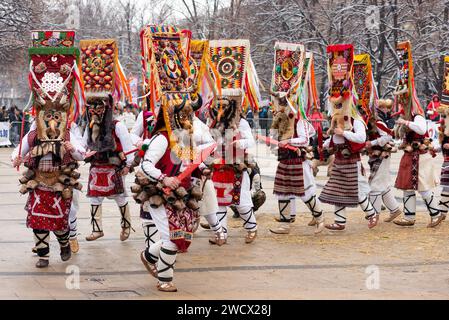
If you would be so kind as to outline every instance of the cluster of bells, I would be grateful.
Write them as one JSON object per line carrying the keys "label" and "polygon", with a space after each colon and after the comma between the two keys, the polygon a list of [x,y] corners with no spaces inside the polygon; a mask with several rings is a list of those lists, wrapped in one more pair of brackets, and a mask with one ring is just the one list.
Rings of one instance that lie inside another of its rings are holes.
{"label": "cluster of bells", "polygon": [[391,153],[395,153],[399,150],[398,149],[394,143],[393,141],[390,141],[381,148],[383,149],[373,149],[369,151],[370,156],[377,157],[381,157],[379,158],[385,159],[389,157]]}
{"label": "cluster of bells", "polygon": [[73,162],[69,164],[61,167],[61,174],[57,177],[57,181],[50,186],[46,183],[41,180],[34,170],[30,169],[25,170],[22,177],[18,180],[21,184],[20,193],[23,194],[34,191],[38,186],[42,185],[52,188],[55,193],[61,196],[65,200],[72,198],[73,192],[74,189],[78,190],[82,190],[82,185],[78,180],[80,177],[80,173],[76,170],[79,166],[77,162]]}
{"label": "cluster of bells", "polygon": [[425,138],[422,143],[420,142],[415,141],[411,143],[404,142],[404,143],[399,146],[399,150],[403,150],[406,152],[423,151],[430,150],[428,151],[433,151],[434,149],[431,138]]}
{"label": "cluster of bells", "polygon": [[187,207],[195,211],[199,209],[198,201],[202,199],[203,194],[201,188],[198,186],[194,185],[190,188],[188,190],[181,186],[174,190],[167,191],[164,187],[162,183],[150,179],[142,172],[138,171],[135,176],[135,184],[131,185],[131,190],[134,200],[139,204],[144,204],[147,200],[152,208],[157,208],[165,204],[171,205],[176,210],[182,210]]}

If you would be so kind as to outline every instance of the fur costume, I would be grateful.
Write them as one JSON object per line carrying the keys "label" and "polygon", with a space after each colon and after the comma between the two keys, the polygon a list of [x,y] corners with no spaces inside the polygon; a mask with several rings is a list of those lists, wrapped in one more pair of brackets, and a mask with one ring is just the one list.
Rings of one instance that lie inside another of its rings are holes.
{"label": "fur costume", "polygon": [[[333,133],[330,139],[323,146],[330,148],[331,152],[335,153],[335,159],[330,177],[323,189],[319,198],[322,202],[334,205],[335,224],[326,225],[326,228],[333,230],[344,230],[346,222],[345,208],[360,206],[364,213],[371,229],[377,224],[378,218],[368,198],[370,188],[362,167],[360,152],[364,148],[366,139],[366,126],[356,109],[357,93],[355,89],[353,76],[354,56],[354,47],[349,44],[333,45],[327,47],[328,57],[329,91],[329,101],[332,105],[333,112],[330,133]],[[337,126],[343,130],[343,134],[339,135],[334,134],[334,130]]]}
{"label": "fur costume", "polygon": [[85,162],[90,163],[87,198],[89,197],[91,204],[91,215],[92,233],[86,237],[86,241],[93,241],[104,235],[102,225],[102,203],[105,196],[115,200],[119,208],[121,216],[121,230],[120,238],[123,242],[129,237],[131,226],[131,218],[128,203],[126,199],[125,186],[122,170],[130,168],[133,160],[133,154],[125,154],[132,149],[131,138],[125,126],[113,118],[114,99],[118,100],[122,94],[128,101],[132,100],[129,85],[121,67],[118,57],[118,45],[114,39],[91,39],[79,41],[82,54],[82,74],[85,85],[87,103],[86,107],[87,123],[83,138],[85,145],[89,152],[95,152],[94,154],[86,158]]}
{"label": "fur costume", "polygon": [[428,226],[433,227],[439,224],[442,220],[438,204],[431,190],[437,185],[437,179],[434,174],[434,159],[435,155],[431,141],[428,136],[426,121],[424,117],[424,113],[419,102],[415,88],[413,62],[410,41],[398,43],[396,50],[400,63],[398,82],[394,92],[396,104],[404,123],[396,125],[395,132],[397,138],[401,138],[403,142],[399,149],[404,150],[395,184],[395,187],[404,191],[404,211],[405,215],[403,219],[394,223],[403,226],[414,225],[416,210],[416,200],[415,190],[421,193],[430,215],[431,221]]}
{"label": "fur costume", "polygon": [[[26,209],[28,211],[27,226],[33,229],[36,242],[36,250],[40,259],[35,267],[44,267],[48,266],[50,230],[55,233],[61,248],[61,257],[64,261],[70,259],[69,230],[69,215],[74,190],[81,190],[82,186],[78,181],[80,174],[76,170],[78,166],[77,160],[81,160],[84,150],[77,141],[77,137],[70,134],[71,123],[75,120],[81,105],[82,91],[78,73],[79,52],[73,45],[75,33],[71,31],[32,31],[33,47],[29,49],[30,67],[30,83],[33,96],[33,107],[36,120],[29,133],[22,139],[18,154],[23,158],[27,169],[19,180],[22,185],[20,192],[29,194]],[[71,149],[66,149],[67,143],[71,143]]]}
{"label": "fur costume", "polygon": [[226,238],[227,236],[227,207],[234,204],[244,222],[244,227],[248,232],[245,240],[248,244],[255,239],[257,226],[252,203],[249,174],[247,168],[255,164],[247,150],[255,144],[251,129],[247,121],[241,116],[248,104],[256,111],[258,106],[257,97],[257,76],[250,57],[249,40],[215,40],[209,42],[209,55],[213,65],[217,72],[215,80],[217,88],[221,86],[221,94],[218,98],[217,103],[210,106],[209,119],[212,135],[218,146],[214,161],[210,165],[213,172],[212,177],[217,194],[219,208],[217,214]]}
{"label": "fur costume", "polygon": [[317,233],[323,229],[323,214],[319,202],[316,198],[316,189],[310,161],[313,157],[313,148],[309,146],[309,142],[316,132],[312,125],[308,122],[306,114],[311,105],[315,103],[313,91],[309,88],[315,85],[310,83],[313,78],[312,68],[313,64],[313,57],[305,52],[304,46],[300,44],[276,42],[274,64],[271,89],[272,102],[275,114],[270,133],[274,140],[285,143],[285,146],[274,148],[279,161],[276,172],[273,193],[277,196],[279,204],[279,217],[274,218],[281,223],[278,228],[270,229],[271,232],[285,234],[290,230],[289,223],[294,221],[296,215],[295,206],[295,198],[300,197],[309,208],[313,216],[312,225],[318,225]]}
{"label": "fur costume", "polygon": [[145,89],[149,96],[149,107],[154,114],[156,122],[149,139],[145,141],[142,148],[143,160],[139,170],[136,174],[136,183],[131,189],[137,202],[144,204],[144,210],[149,212],[161,239],[148,247],[141,255],[142,261],[147,269],[159,280],[158,289],[164,291],[177,291],[172,281],[177,251],[185,252],[191,244],[194,224],[199,208],[198,201],[202,200],[202,191],[197,180],[192,180],[191,176],[185,177],[180,183],[178,188],[174,190],[164,187],[165,177],[177,177],[198,155],[193,139],[194,131],[193,121],[194,107],[201,102],[194,85],[196,80],[197,70],[195,63],[188,57],[182,46],[184,35],[174,26],[149,26],[141,31],[141,42]]}

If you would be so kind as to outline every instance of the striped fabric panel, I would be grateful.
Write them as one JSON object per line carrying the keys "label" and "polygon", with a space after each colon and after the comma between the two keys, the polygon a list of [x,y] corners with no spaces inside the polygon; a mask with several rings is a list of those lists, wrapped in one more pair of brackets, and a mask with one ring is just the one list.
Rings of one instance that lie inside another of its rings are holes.
{"label": "striped fabric panel", "polygon": [[302,163],[300,159],[290,159],[288,160],[283,160],[279,162],[275,177],[273,193],[277,195],[288,196],[288,195],[297,196],[302,196],[305,194],[304,183],[303,170]]}
{"label": "striped fabric panel", "polygon": [[357,207],[358,203],[358,181],[357,162],[349,163],[344,159],[345,164],[341,164],[340,161],[335,161],[331,176],[325,186],[319,198],[321,202],[344,207]]}

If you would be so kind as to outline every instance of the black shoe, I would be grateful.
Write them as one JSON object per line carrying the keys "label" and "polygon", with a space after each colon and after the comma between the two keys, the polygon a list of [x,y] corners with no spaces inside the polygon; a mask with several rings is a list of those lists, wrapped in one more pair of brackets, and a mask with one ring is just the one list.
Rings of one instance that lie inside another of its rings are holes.
{"label": "black shoe", "polygon": [[71,257],[72,252],[71,251],[70,245],[68,245],[64,247],[61,247],[61,251],[60,254],[62,261],[66,261],[70,259]]}
{"label": "black shoe", "polygon": [[48,267],[49,263],[49,260],[47,259],[42,259],[40,258],[36,264],[36,268],[44,268]]}

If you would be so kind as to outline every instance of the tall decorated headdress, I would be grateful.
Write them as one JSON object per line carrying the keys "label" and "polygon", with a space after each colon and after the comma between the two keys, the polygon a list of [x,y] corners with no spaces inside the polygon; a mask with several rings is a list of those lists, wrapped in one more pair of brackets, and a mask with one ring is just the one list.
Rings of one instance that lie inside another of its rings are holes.
{"label": "tall decorated headdress", "polygon": [[315,108],[319,108],[318,94],[317,94],[315,73],[314,62],[314,57],[312,52],[306,52],[305,62],[304,64],[301,85],[299,88],[297,96],[298,96],[298,101],[300,116],[305,119],[312,113]]}
{"label": "tall decorated headdress", "polygon": [[181,159],[193,159],[194,155],[193,145],[191,141],[185,141],[176,133],[185,132],[184,129],[191,127],[193,114],[193,110],[198,108],[202,102],[195,89],[195,84],[198,70],[194,61],[188,57],[184,48],[185,44],[184,35],[179,29],[173,26],[148,26],[140,32],[142,58],[144,91],[147,98],[147,106],[155,115],[156,121],[155,130],[166,130],[169,136],[170,148]]}
{"label": "tall decorated headdress", "polygon": [[[75,170],[78,166],[77,162],[72,158],[69,151],[65,149],[64,141],[70,141],[70,130],[71,122],[75,121],[84,103],[83,87],[80,79],[79,58],[79,50],[74,47],[75,31],[32,31],[32,47],[28,49],[29,57],[29,82],[32,94],[32,104],[36,122],[36,135],[31,131],[28,137],[31,141],[31,151],[27,156],[25,162],[28,169],[19,180],[22,185],[20,193],[32,192],[29,199],[33,213],[44,205],[48,218],[55,214],[63,218],[69,207],[74,189],[81,190],[82,186],[78,181],[79,173]],[[41,161],[45,155],[51,155],[50,160]],[[22,138],[18,153],[21,154]],[[59,201],[61,196],[64,201]]]}
{"label": "tall decorated headdress", "polygon": [[360,119],[360,116],[356,109],[357,95],[355,89],[353,77],[354,55],[354,48],[352,44],[339,44],[337,45],[331,45],[327,47],[328,59],[329,102],[332,108],[332,121],[330,131],[332,131],[337,126],[345,130],[351,130],[352,126],[351,119]]}
{"label": "tall decorated headdress", "polygon": [[363,112],[366,116],[365,118],[367,123],[371,117],[376,118],[377,101],[378,99],[377,89],[375,85],[374,78],[371,61],[369,54],[359,54],[355,55],[354,62],[354,84],[358,97],[358,101],[357,106],[363,110]]}
{"label": "tall decorated headdress", "polygon": [[118,56],[118,48],[116,40],[112,39],[89,39],[80,41],[80,45],[82,61],[82,76],[84,83],[89,134],[88,141],[88,145],[90,149],[100,152],[114,150],[115,148],[115,141],[112,134],[114,126],[113,121],[113,115],[114,101],[118,102],[123,94],[130,103],[132,101],[131,92],[128,81],[121,66]]}
{"label": "tall decorated headdress", "polygon": [[423,115],[424,113],[417,96],[415,85],[412,51],[410,40],[398,43],[396,50],[398,59],[400,63],[397,76],[397,84],[394,92],[395,98],[395,104],[404,118],[409,120],[413,118],[414,115]]}
{"label": "tall decorated headdress", "polygon": [[130,102],[132,101],[131,92],[128,81],[125,75],[119,59],[118,46],[116,39],[88,39],[79,41],[82,54],[82,62],[83,78],[85,86],[85,92],[87,100],[91,99],[106,98],[110,95],[117,100],[121,100],[122,94]]}
{"label": "tall decorated headdress", "polygon": [[441,105],[447,107],[445,108],[449,108],[449,56],[444,57],[444,69],[442,77],[442,88]]}
{"label": "tall decorated headdress", "polygon": [[300,111],[300,100],[298,94],[301,90],[303,83],[303,73],[306,54],[303,44],[276,42],[275,45],[274,64],[272,74],[272,80],[270,93],[275,111],[275,117],[272,124],[272,130],[277,130],[277,135],[275,131],[271,133],[279,140],[291,139],[294,135],[295,127],[295,119],[302,116],[306,117],[304,110]]}
{"label": "tall decorated headdress", "polygon": [[221,94],[221,83],[216,81],[218,74],[216,69],[209,56],[209,40],[192,40],[190,44],[190,56],[195,62],[198,68],[198,77],[196,78],[195,85],[203,101],[203,103],[200,109],[196,111],[199,117],[202,121],[206,120],[211,106],[217,104],[217,99]]}
{"label": "tall decorated headdress", "polygon": [[209,55],[213,65],[217,72],[216,86],[221,88],[221,95],[217,104],[211,107],[210,114],[216,125],[221,122],[226,128],[230,126],[238,126],[236,122],[240,117],[245,96],[244,84],[246,79],[249,61],[250,49],[250,45],[249,40],[213,40],[209,42]]}
{"label": "tall decorated headdress", "polygon": [[34,156],[40,156],[49,151],[62,157],[64,153],[63,148],[55,147],[55,143],[63,141],[71,122],[75,120],[81,108],[84,99],[79,67],[79,50],[73,46],[75,35],[75,31],[32,31],[32,47],[28,49],[29,57],[29,81],[32,92],[34,113],[36,118],[37,135],[42,147],[33,151]]}

